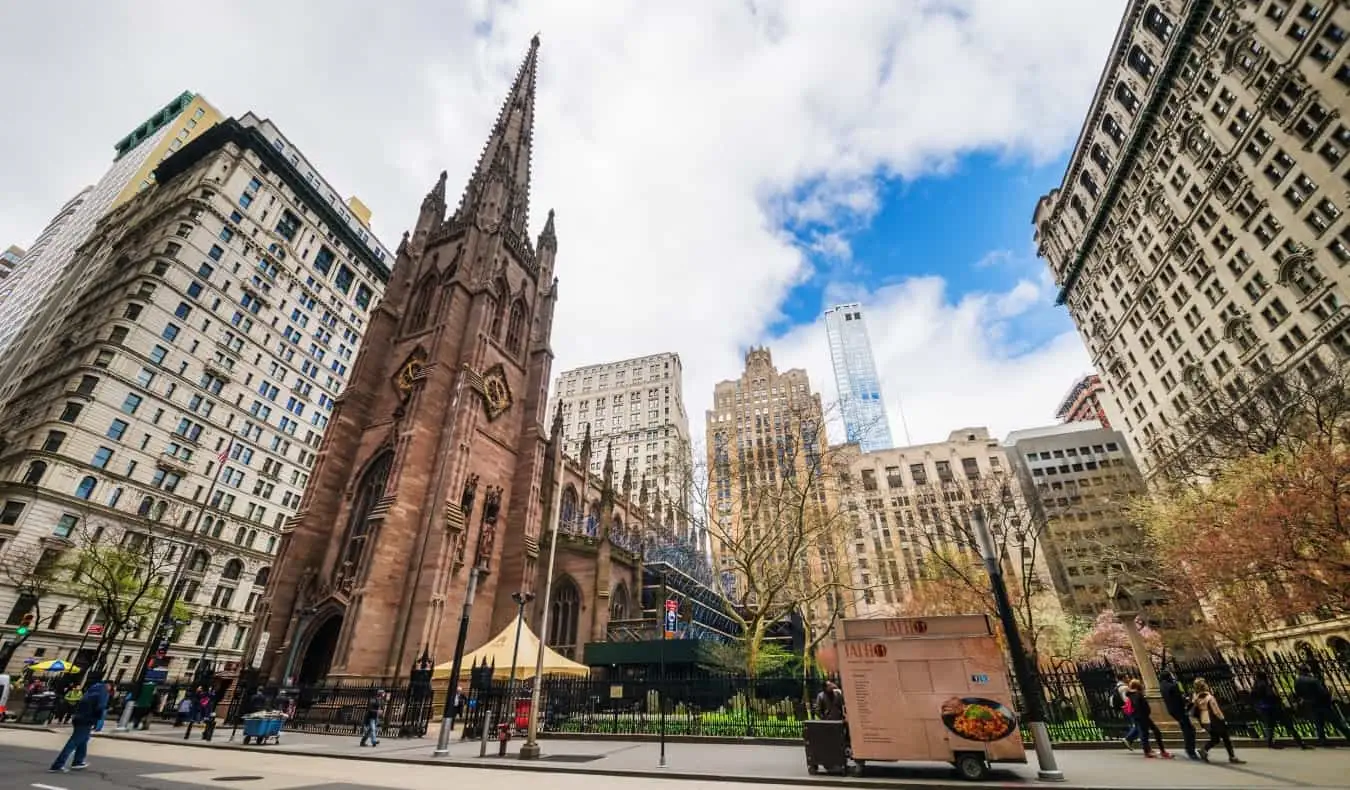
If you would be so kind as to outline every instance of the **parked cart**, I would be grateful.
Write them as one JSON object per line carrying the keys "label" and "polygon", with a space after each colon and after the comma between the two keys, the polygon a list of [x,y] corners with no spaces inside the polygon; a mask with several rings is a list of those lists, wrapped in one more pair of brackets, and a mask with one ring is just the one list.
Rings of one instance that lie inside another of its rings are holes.
{"label": "parked cart", "polygon": [[258,744],[263,744],[269,739],[278,744],[285,715],[279,712],[273,711],[249,714],[243,717],[244,725],[243,745],[248,745],[251,740]]}

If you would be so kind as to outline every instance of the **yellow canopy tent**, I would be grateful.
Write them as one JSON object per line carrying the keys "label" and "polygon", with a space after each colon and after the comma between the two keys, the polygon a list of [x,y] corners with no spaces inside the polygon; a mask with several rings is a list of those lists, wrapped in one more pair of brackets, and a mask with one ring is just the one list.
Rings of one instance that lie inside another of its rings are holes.
{"label": "yellow canopy tent", "polygon": [[[512,654],[515,646],[516,623],[514,621],[491,640],[474,651],[463,656],[461,667],[460,681],[468,681],[473,666],[485,663],[495,665],[494,680],[506,680],[510,679]],[[517,681],[534,677],[539,640],[527,623],[521,623],[516,675]],[[564,675],[583,678],[589,674],[589,667],[569,659],[550,649],[545,648],[543,670],[544,675]],[[449,678],[453,668],[453,661],[434,667],[433,679],[442,680]]]}

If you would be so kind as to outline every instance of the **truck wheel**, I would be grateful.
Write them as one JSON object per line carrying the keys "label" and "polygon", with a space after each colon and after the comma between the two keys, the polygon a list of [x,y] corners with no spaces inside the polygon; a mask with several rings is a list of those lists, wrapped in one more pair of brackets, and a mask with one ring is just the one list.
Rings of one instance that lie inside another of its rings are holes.
{"label": "truck wheel", "polygon": [[989,772],[989,766],[982,755],[967,753],[958,756],[954,764],[961,778],[970,781],[980,781],[986,778]]}
{"label": "truck wheel", "polygon": [[814,764],[810,764],[808,767],[808,773],[812,775],[818,774],[819,770],[818,766]]}

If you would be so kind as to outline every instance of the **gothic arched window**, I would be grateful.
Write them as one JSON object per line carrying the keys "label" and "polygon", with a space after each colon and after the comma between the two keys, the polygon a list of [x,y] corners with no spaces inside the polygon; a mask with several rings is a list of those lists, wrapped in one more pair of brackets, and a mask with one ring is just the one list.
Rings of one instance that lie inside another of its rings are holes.
{"label": "gothic arched window", "polygon": [[600,519],[600,504],[598,500],[594,500],[590,503],[585,532],[589,535],[596,535]]}
{"label": "gothic arched window", "polygon": [[1150,6],[1144,17],[1143,27],[1160,41],[1166,43],[1171,37],[1173,30],[1173,25],[1170,19],[1155,6]]}
{"label": "gothic arched window", "polygon": [[629,618],[630,594],[627,585],[621,582],[614,590],[611,595],[610,614],[610,621],[621,620],[625,620]]}
{"label": "gothic arched window", "polygon": [[578,497],[575,489],[570,484],[563,491],[560,507],[561,515],[559,529],[564,532],[575,530],[578,506]]}
{"label": "gothic arched window", "polygon": [[363,547],[369,531],[369,516],[374,507],[383,496],[393,458],[393,451],[385,451],[368,465],[357,487],[344,539],[343,562],[351,566],[350,571],[354,572],[362,554]]}
{"label": "gothic arched window", "polygon": [[265,566],[257,572],[254,582],[255,586],[266,586],[270,577],[270,567]]}
{"label": "gothic arched window", "polygon": [[189,571],[198,572],[204,572],[210,564],[210,556],[205,550],[198,550],[193,555],[189,567]]}
{"label": "gothic arched window", "polygon": [[1115,93],[1115,97],[1120,104],[1132,115],[1136,114],[1139,110],[1140,106],[1140,102],[1132,90],[1123,82],[1119,82],[1116,87]]}
{"label": "gothic arched window", "polygon": [[564,577],[555,584],[549,617],[549,632],[547,638],[548,647],[569,658],[574,657],[577,637],[581,601],[580,592],[575,582],[569,577]]}
{"label": "gothic arched window", "polygon": [[80,482],[75,492],[75,497],[86,500],[90,498],[97,484],[97,480],[91,476],[86,476]]}
{"label": "gothic arched window", "polygon": [[430,311],[435,289],[434,279],[429,273],[420,283],[416,285],[412,300],[405,331],[410,332],[422,329],[426,324]]}
{"label": "gothic arched window", "polygon": [[516,353],[520,351],[524,333],[525,317],[525,307],[523,299],[518,298],[511,303],[506,339],[506,346],[511,352]]}
{"label": "gothic arched window", "polygon": [[34,485],[39,484],[47,468],[47,464],[42,461],[33,461],[30,465],[23,479],[23,484]]}
{"label": "gothic arched window", "polygon": [[1118,146],[1123,146],[1125,141],[1125,135],[1124,131],[1112,115],[1107,115],[1102,122],[1101,128],[1113,141]]}
{"label": "gothic arched window", "polygon": [[153,499],[149,496],[144,496],[137,510],[137,514],[144,517],[149,515],[153,506]]}
{"label": "gothic arched window", "polygon": [[489,333],[495,339],[500,339],[502,327],[505,315],[507,301],[509,297],[509,288],[507,282],[499,277],[494,286],[496,294],[489,306],[492,315]]}
{"label": "gothic arched window", "polygon": [[1128,63],[1131,68],[1147,80],[1151,79],[1155,70],[1155,65],[1141,47],[1135,46],[1131,50],[1128,56]]}

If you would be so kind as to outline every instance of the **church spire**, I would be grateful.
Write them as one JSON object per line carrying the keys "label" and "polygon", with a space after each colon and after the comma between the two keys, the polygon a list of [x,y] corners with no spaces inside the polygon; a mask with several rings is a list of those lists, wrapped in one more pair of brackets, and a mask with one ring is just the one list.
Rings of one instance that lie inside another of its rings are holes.
{"label": "church spire", "polygon": [[537,247],[542,250],[547,246],[556,250],[557,242],[554,220],[555,214],[554,209],[549,209],[547,217],[546,224],[539,237]]}
{"label": "church spire", "polygon": [[602,470],[603,490],[608,492],[613,490],[613,470],[614,472],[612,449],[612,439],[607,445],[606,453]]}
{"label": "church spire", "polygon": [[[532,38],[529,50],[500,111],[495,124],[455,214],[456,221],[467,221],[483,209],[506,212],[507,216],[500,216],[501,227],[512,231],[521,238],[527,238],[528,209],[536,79],[539,39],[537,35]],[[505,193],[494,196],[489,188],[493,178],[501,178]],[[479,205],[488,202],[496,205]]]}

